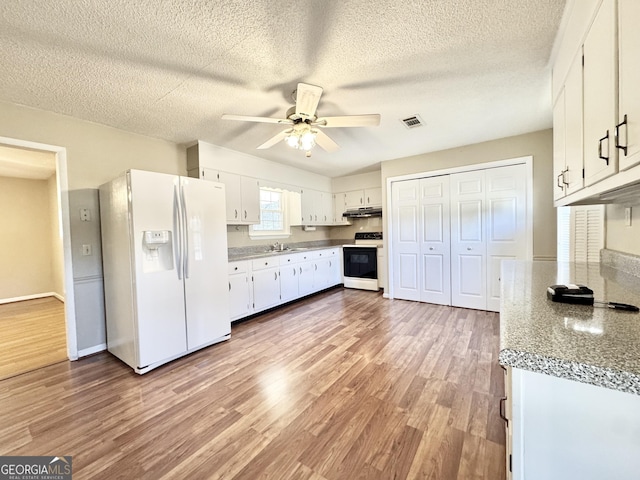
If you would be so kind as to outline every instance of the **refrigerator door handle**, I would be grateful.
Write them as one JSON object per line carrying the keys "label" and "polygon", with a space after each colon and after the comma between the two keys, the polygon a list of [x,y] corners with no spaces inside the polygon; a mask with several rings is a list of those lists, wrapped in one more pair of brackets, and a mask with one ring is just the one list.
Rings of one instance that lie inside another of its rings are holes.
{"label": "refrigerator door handle", "polygon": [[181,196],[182,214],[182,224],[184,239],[183,243],[184,247],[183,251],[184,261],[184,273],[185,279],[189,279],[189,231],[188,226],[187,207],[184,192],[184,185],[181,184],[180,191]]}
{"label": "refrigerator door handle", "polygon": [[177,185],[174,185],[173,219],[174,239],[174,250],[176,257],[176,267],[179,280],[182,280],[182,238],[180,212],[178,193],[178,189]]}

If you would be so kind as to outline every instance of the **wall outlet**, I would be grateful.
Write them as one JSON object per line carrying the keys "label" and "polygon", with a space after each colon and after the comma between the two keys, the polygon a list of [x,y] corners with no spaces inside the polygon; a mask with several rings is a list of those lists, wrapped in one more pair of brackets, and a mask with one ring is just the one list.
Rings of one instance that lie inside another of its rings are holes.
{"label": "wall outlet", "polygon": [[80,220],[84,222],[88,222],[91,220],[91,216],[90,211],[88,208],[81,208],[80,211]]}
{"label": "wall outlet", "polygon": [[625,207],[625,226],[631,226],[632,224],[632,219],[631,221],[632,215],[632,208],[630,207]]}
{"label": "wall outlet", "polygon": [[92,255],[92,249],[90,244],[83,244],[82,247],[82,255],[84,256],[88,256]]}

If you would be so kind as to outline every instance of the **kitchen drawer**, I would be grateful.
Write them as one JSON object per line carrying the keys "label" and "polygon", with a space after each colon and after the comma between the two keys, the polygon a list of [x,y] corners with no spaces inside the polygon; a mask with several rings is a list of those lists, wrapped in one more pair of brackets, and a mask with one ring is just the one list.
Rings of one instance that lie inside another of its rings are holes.
{"label": "kitchen drawer", "polygon": [[330,249],[326,249],[313,251],[312,253],[312,257],[313,259],[324,258],[338,258],[339,256],[339,249],[337,248],[332,248]]}
{"label": "kitchen drawer", "polygon": [[255,271],[275,267],[279,265],[279,258],[276,256],[268,256],[270,257],[265,257],[257,259],[251,260],[252,270]]}
{"label": "kitchen drawer", "polygon": [[231,274],[246,273],[248,269],[248,262],[246,261],[237,261],[235,262],[229,262],[228,265],[228,273]]}
{"label": "kitchen drawer", "polygon": [[303,256],[305,254],[295,253],[297,254],[293,254],[283,255],[279,256],[279,265],[281,266],[285,265],[289,265],[303,261],[304,261]]}

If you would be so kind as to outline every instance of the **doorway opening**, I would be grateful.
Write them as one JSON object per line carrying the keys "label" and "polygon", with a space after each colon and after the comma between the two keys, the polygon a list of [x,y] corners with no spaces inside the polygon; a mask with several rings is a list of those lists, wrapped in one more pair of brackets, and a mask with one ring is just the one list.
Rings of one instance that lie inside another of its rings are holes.
{"label": "doorway opening", "polygon": [[[0,179],[6,196],[3,276],[0,278],[0,320],[5,334],[0,363],[0,379],[66,360],[77,360],[75,312],[69,222],[68,180],[65,148],[36,142],[0,137]],[[13,243],[13,253],[4,250]]]}

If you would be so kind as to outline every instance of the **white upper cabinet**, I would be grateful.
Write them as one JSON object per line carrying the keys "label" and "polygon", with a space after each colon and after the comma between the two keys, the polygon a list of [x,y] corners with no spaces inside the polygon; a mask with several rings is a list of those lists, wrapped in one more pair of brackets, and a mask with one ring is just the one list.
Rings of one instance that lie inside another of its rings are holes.
{"label": "white upper cabinet", "polygon": [[354,209],[368,207],[381,206],[382,202],[382,190],[379,186],[375,188],[370,188],[361,190],[349,191],[345,193],[345,199],[346,209]]}
{"label": "white upper cabinet", "polygon": [[225,184],[226,194],[226,202],[227,224],[237,225],[240,224],[252,224],[259,223],[259,217],[260,213],[259,202],[260,195],[259,188],[259,181],[253,178],[241,176],[236,174],[220,171],[218,174],[218,181]]}
{"label": "white upper cabinet", "polygon": [[625,170],[640,163],[640,29],[637,22],[640,18],[640,0],[618,0],[618,13],[619,21],[618,25],[619,63],[619,110],[617,131],[618,135],[618,150],[620,170]]}
{"label": "white upper cabinet", "polygon": [[554,200],[560,199],[583,188],[584,182],[583,134],[583,117],[582,102],[583,88],[582,65],[582,48],[572,62],[566,81],[556,101],[553,111],[553,141],[554,175],[555,182],[554,189]]}
{"label": "white upper cabinet", "polygon": [[[575,1],[564,29],[558,36],[562,38],[554,66],[554,171],[554,197],[556,206],[592,203],[628,203],[640,197],[640,126],[640,33],[636,23],[640,15],[640,3],[636,0]],[[571,61],[581,49],[585,60],[582,69],[582,93],[571,85],[578,85],[579,80],[575,61]],[[578,149],[580,135],[582,135],[583,178],[570,172],[578,172],[580,153]]]}
{"label": "white upper cabinet", "polygon": [[329,225],[333,224],[333,195],[329,192],[319,191],[305,188],[301,191],[302,199],[302,225]]}
{"label": "white upper cabinet", "polygon": [[333,225],[345,225],[350,224],[347,218],[343,217],[343,213],[345,212],[346,208],[346,193],[342,192],[333,194]]}
{"label": "white upper cabinet", "polygon": [[616,0],[604,0],[587,35],[584,45],[584,159],[585,169],[585,185],[591,185],[617,172],[618,166],[614,135],[617,116],[617,73],[616,17],[615,12]]}

